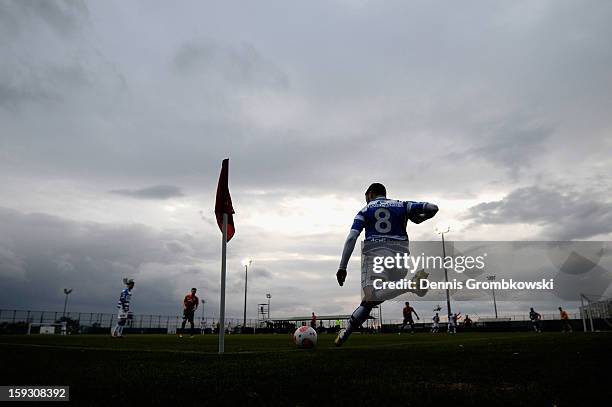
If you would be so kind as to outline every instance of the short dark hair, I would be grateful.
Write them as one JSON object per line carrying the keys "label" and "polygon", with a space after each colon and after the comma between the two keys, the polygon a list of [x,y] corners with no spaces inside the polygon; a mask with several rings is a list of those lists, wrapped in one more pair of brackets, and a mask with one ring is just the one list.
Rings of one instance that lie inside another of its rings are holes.
{"label": "short dark hair", "polygon": [[366,194],[371,193],[375,196],[386,196],[386,189],[384,185],[380,183],[372,183],[368,188],[365,193]]}
{"label": "short dark hair", "polygon": [[197,288],[193,287],[195,288],[191,288],[191,290],[196,290],[197,292]]}

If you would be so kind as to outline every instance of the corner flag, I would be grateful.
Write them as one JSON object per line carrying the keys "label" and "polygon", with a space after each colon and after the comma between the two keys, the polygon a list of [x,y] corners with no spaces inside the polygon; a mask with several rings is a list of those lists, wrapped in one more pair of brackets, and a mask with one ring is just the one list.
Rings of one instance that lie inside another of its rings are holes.
{"label": "corner flag", "polygon": [[218,226],[223,233],[223,214],[227,214],[228,218],[227,225],[227,241],[229,242],[235,233],[235,229],[232,215],[235,213],[233,207],[228,185],[229,171],[229,159],[224,159],[222,163],[222,169],[219,178],[216,196],[215,211]]}
{"label": "corner flag", "polygon": [[219,346],[218,351],[220,355],[224,352],[225,316],[225,299],[226,277],[226,263],[227,243],[233,236],[235,232],[233,221],[233,217],[234,211],[232,205],[228,184],[229,166],[229,159],[224,159],[222,163],[222,167],[219,179],[216,196],[215,211],[217,222],[222,232],[222,248],[221,271],[220,305],[219,324]]}

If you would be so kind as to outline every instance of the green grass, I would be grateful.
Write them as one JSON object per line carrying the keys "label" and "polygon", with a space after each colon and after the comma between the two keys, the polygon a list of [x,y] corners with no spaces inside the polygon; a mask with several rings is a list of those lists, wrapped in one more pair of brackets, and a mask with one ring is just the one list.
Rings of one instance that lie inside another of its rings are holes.
{"label": "green grass", "polygon": [[400,405],[404,406],[517,405],[559,406],[594,405],[599,400],[612,398],[612,391],[608,384],[612,355],[612,333],[575,334],[545,333],[467,333],[452,335],[421,334],[353,335],[342,349],[333,348],[333,335],[320,335],[317,350],[295,350],[288,335],[226,335],[226,355],[217,355],[217,336],[205,336],[180,339],[171,335],[131,335],[122,340],[96,335],[67,336],[0,336],[0,357],[3,363],[1,385],[71,385],[71,398],[78,405],[125,405],[137,402],[156,405],[293,405]]}

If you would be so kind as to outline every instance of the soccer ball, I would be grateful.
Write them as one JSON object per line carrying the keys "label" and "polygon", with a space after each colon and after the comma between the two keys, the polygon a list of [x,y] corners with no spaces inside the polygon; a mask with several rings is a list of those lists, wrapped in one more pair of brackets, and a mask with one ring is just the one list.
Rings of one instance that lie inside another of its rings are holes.
{"label": "soccer ball", "polygon": [[317,333],[312,327],[306,326],[302,326],[295,330],[293,337],[295,345],[299,348],[310,349],[315,347],[317,343]]}

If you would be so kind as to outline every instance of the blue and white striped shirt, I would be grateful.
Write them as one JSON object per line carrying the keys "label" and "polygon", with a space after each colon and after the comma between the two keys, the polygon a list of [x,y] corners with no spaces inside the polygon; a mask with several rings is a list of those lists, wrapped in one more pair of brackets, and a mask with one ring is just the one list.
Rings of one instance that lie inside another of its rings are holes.
{"label": "blue and white striped shirt", "polygon": [[379,197],[369,202],[355,217],[351,229],[359,233],[365,228],[365,240],[408,240],[406,228],[408,220],[416,223],[420,223],[426,219],[422,217],[425,211],[426,202],[403,201]]}
{"label": "blue and white striped shirt", "polygon": [[131,298],[131,291],[127,287],[122,290],[117,306],[117,308],[121,308],[125,312],[129,311],[130,302]]}

